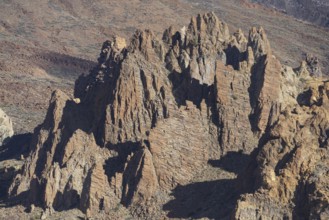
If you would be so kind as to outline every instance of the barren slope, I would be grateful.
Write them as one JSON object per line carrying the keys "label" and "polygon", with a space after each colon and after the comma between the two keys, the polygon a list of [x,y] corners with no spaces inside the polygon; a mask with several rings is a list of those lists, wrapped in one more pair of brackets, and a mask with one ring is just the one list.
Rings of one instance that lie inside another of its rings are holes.
{"label": "barren slope", "polygon": [[283,11],[283,12],[293,16],[297,18],[311,22],[325,27],[329,28],[329,2],[325,0],[273,0],[253,0],[251,1],[263,4],[267,6],[276,8]]}
{"label": "barren slope", "polygon": [[299,65],[303,53],[312,53],[318,56],[328,72],[329,50],[329,36],[328,31],[309,24],[303,23],[292,18],[271,10],[239,0],[231,1],[227,0],[191,1],[184,0],[174,1],[170,0],[154,1],[143,0],[125,1],[99,1],[91,3],[83,0],[66,1],[54,0],[45,1],[37,0],[31,1],[5,0],[0,2],[0,76],[2,80],[2,85],[0,90],[1,106],[13,119],[15,132],[21,133],[32,131],[35,126],[41,122],[52,90],[58,88],[68,91],[72,90],[74,81],[80,73],[87,73],[96,60],[98,49],[104,40],[115,34],[127,37],[137,28],[151,28],[157,35],[161,34],[162,27],[174,24],[180,26],[188,23],[190,16],[202,12],[212,10],[230,25],[231,30],[241,27],[245,33],[250,26],[263,26],[267,31],[276,55],[283,63],[287,63],[295,67]]}

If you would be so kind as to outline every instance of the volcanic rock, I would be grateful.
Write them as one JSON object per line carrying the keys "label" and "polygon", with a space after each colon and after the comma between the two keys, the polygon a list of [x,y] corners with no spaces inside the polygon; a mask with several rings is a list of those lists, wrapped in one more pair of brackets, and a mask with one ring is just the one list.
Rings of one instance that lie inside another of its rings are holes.
{"label": "volcanic rock", "polygon": [[[127,45],[119,36],[103,43],[97,66],[86,76],[82,76],[76,81],[75,98],[71,99],[61,91],[54,91],[44,123],[36,128],[30,148],[30,154],[20,174],[16,176],[9,190],[11,198],[27,193],[27,202],[41,206],[48,210],[63,210],[78,208],[90,217],[101,211],[110,216],[119,202],[130,210],[135,217],[158,218],[164,215],[157,213],[170,197],[170,192],[177,187],[193,183],[195,176],[202,174],[209,166],[209,161],[221,159],[230,152],[249,154],[253,151],[254,160],[249,167],[249,175],[240,181],[247,188],[264,185],[269,192],[266,197],[259,191],[260,198],[272,198],[263,206],[264,211],[254,216],[281,216],[291,210],[289,205],[297,188],[299,167],[305,166],[304,161],[316,164],[322,153],[312,159],[311,152],[317,152],[315,144],[326,146],[326,121],[314,116],[325,114],[319,105],[326,105],[327,99],[322,85],[317,90],[316,103],[308,108],[315,110],[313,115],[297,105],[300,78],[292,68],[283,66],[273,55],[267,36],[262,28],[252,28],[247,39],[240,29],[230,37],[227,25],[216,17],[212,12],[192,18],[188,27],[176,30],[172,27],[167,29],[160,40],[150,30],[136,31]],[[286,153],[298,148],[294,140],[300,140],[305,131],[308,135],[317,134],[301,145],[314,144],[304,157],[298,156],[295,162],[285,168],[280,162]],[[250,195],[250,204],[239,200],[235,216],[245,216],[249,209],[256,210],[262,204],[256,195]],[[283,139],[288,147],[273,154],[271,146],[283,146]],[[310,200],[315,203],[317,195],[308,184]],[[287,172],[278,177],[273,164],[280,164],[277,169]],[[323,202],[314,208],[314,213],[318,213]],[[312,184],[320,175],[313,175]],[[314,120],[323,123],[319,128]],[[321,182],[316,186],[322,188],[325,184]],[[255,179],[258,185],[254,185],[250,179]],[[303,112],[294,116],[292,112]],[[284,202],[278,203],[281,196]],[[258,156],[257,152],[265,152]],[[316,137],[321,137],[316,143]],[[253,170],[259,164],[260,168]],[[287,134],[282,131],[288,129]]]}
{"label": "volcanic rock", "polygon": [[242,197],[238,203],[236,208],[235,215],[236,219],[249,219],[251,215],[257,218],[260,216],[265,216],[276,219],[290,218],[301,219],[324,219],[328,218],[329,209],[328,190],[325,189],[328,182],[328,134],[327,134],[329,122],[328,111],[328,88],[322,82],[312,86],[312,91],[316,91],[318,102],[301,107],[297,104],[286,108],[268,134],[264,141],[254,153],[255,158],[248,168],[249,172],[239,178],[246,180],[249,174],[252,186],[257,191],[253,194],[247,194]]}

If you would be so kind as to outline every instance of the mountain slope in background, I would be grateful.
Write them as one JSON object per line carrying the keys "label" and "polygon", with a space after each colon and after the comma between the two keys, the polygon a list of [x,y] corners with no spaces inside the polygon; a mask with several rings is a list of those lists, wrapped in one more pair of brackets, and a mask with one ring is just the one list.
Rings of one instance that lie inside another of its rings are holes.
{"label": "mountain slope in background", "polygon": [[318,57],[322,66],[324,74],[328,72],[329,54],[329,32],[315,26],[297,21],[276,11],[240,0],[210,0],[206,1],[190,0],[167,0],[151,1],[147,0],[121,1],[105,1],[89,2],[81,0],[68,1],[54,0],[43,1],[39,0],[31,1],[5,0],[0,2],[0,78],[0,101],[2,109],[12,118],[16,133],[32,132],[35,126],[41,123],[45,115],[49,97],[54,89],[61,89],[71,96],[75,79],[81,74],[87,74],[94,64],[103,41],[117,35],[125,37],[127,41],[136,28],[144,29],[148,28],[153,30],[156,36],[162,35],[162,27],[173,25],[181,27],[187,23],[191,16],[202,12],[213,11],[223,19],[229,25],[229,29],[234,32],[240,27],[246,34],[250,26],[262,26],[266,29],[276,55],[281,61],[294,67],[299,67],[303,54],[310,53]]}
{"label": "mountain slope in background", "polygon": [[274,7],[280,10],[299,19],[311,22],[315,24],[329,28],[329,2],[326,0],[252,0],[252,2],[259,3],[263,4],[267,6]]}

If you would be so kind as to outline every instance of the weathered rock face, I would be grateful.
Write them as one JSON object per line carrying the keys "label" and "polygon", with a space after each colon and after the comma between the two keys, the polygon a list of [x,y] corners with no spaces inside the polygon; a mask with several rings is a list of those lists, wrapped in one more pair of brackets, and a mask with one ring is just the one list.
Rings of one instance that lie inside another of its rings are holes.
{"label": "weathered rock face", "polygon": [[216,80],[215,89],[217,96],[216,104],[217,110],[218,123],[220,127],[219,132],[219,136],[220,146],[224,154],[229,151],[237,151],[242,150],[247,153],[250,153],[257,144],[258,140],[257,135],[254,135],[251,124],[249,120],[249,115],[252,110],[250,103],[250,99],[248,91],[251,85],[250,74],[249,70],[241,71],[236,71],[230,66],[226,66],[218,60],[217,65],[217,70],[215,80]]}
{"label": "weathered rock face", "polygon": [[108,180],[104,170],[103,165],[111,152],[105,148],[98,147],[93,136],[86,131],[88,116],[84,111],[79,111],[75,102],[71,100],[63,93],[59,91],[55,91],[52,96],[46,118],[43,124],[36,129],[34,137],[31,144],[32,152],[25,165],[24,172],[16,177],[15,181],[19,181],[20,185],[12,185],[9,191],[13,194],[20,194],[24,192],[28,192],[29,201],[38,204],[41,200],[45,207],[52,208],[59,210],[66,209],[70,207],[79,207],[88,214],[96,211],[102,206],[108,206],[110,190]]}
{"label": "weathered rock face", "polygon": [[328,105],[328,83],[315,82],[311,87],[310,92],[308,97],[310,105],[304,106],[294,105],[286,108],[268,134],[265,141],[255,153],[255,160],[250,164],[249,171],[240,178],[245,180],[248,175],[255,181],[251,185],[257,189],[256,194],[249,194],[244,196],[237,205],[235,218],[240,219],[248,219],[251,214],[256,217],[265,216],[276,219],[290,218],[303,219],[327,219],[329,216],[329,200],[327,187],[328,183],[328,133],[329,118]]}
{"label": "weathered rock face", "polygon": [[[89,216],[101,211],[110,214],[119,203],[133,210],[144,210],[142,215],[152,217],[152,213],[161,208],[166,200],[158,197],[163,194],[167,198],[172,190],[177,186],[192,183],[194,177],[204,171],[209,161],[219,159],[232,151],[248,154],[254,151],[258,144],[260,136],[267,136],[269,129],[274,134],[279,122],[285,123],[280,112],[289,105],[297,105],[299,77],[291,68],[282,66],[272,54],[269,42],[263,29],[252,28],[247,39],[240,29],[230,37],[227,25],[219,20],[212,12],[191,19],[189,26],[176,31],[171,27],[164,32],[162,40],[157,39],[151,31],[136,31],[129,44],[119,37],[104,43],[98,60],[99,64],[85,77],[81,77],[76,81],[75,94],[76,98],[72,100],[60,91],[55,91],[52,96],[46,119],[35,131],[28,158],[21,173],[17,175],[9,190],[10,196],[17,196],[27,192],[29,202],[38,204],[50,210],[60,210],[79,208]],[[314,90],[310,99],[316,103],[320,103],[322,91]],[[267,201],[270,205],[285,213],[283,205]],[[285,198],[286,203],[291,200],[295,185]],[[263,180],[260,173],[256,179],[260,185],[271,180]],[[237,216],[243,216],[246,212],[238,205]],[[270,209],[264,212],[265,217],[274,211]],[[278,195],[282,192],[278,189],[272,193]],[[311,184],[307,189],[312,193]],[[278,137],[282,134],[277,128]],[[265,171],[266,175],[274,173]],[[245,185],[253,185],[247,181]],[[262,163],[260,157],[257,163]]]}
{"label": "weathered rock face", "polygon": [[[148,149],[144,148],[135,153],[132,158],[130,158],[123,174],[123,192],[122,199],[125,204],[128,205],[132,203],[135,204],[141,203],[152,196],[158,189],[158,182],[157,177],[152,158],[152,155]],[[135,180],[140,180],[139,182]]]}
{"label": "weathered rock face", "polygon": [[10,137],[12,137],[14,133],[11,119],[10,119],[4,111],[0,109],[0,146],[7,142]]}
{"label": "weathered rock face", "polygon": [[[12,122],[8,115],[0,108],[0,153],[1,151],[0,158],[0,197],[4,198],[7,192],[9,186],[13,178],[22,166],[23,161],[18,161],[13,159],[13,155],[15,155],[15,153],[19,154],[24,152],[23,148],[28,144],[24,143],[20,143],[21,149],[14,148],[9,142],[13,139],[12,137],[14,134]],[[27,139],[22,137],[23,141],[27,141]]]}
{"label": "weathered rock face", "polygon": [[320,65],[318,58],[313,55],[309,54],[307,54],[305,58],[305,61],[302,61],[301,65],[298,70],[299,74],[307,78],[307,77],[312,76],[318,77],[322,77],[322,73]]}
{"label": "weathered rock face", "polygon": [[251,116],[253,120],[253,129],[256,131],[264,132],[270,124],[275,116],[275,112],[276,108],[279,108],[278,104],[280,89],[281,79],[281,64],[272,54],[267,37],[263,29],[261,28],[257,30],[256,28],[252,28],[249,35],[249,45],[254,54],[253,59],[255,63],[251,70],[252,74],[252,84],[249,89],[251,100],[252,112]]}

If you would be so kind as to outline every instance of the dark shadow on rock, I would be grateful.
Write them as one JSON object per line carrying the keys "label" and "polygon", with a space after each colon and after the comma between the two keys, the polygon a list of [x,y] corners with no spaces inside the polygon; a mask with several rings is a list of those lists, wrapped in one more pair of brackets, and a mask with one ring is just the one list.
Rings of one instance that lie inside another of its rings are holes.
{"label": "dark shadow on rock", "polygon": [[[302,181],[299,181],[295,191],[293,201],[295,205],[293,209],[293,213],[294,219],[306,220],[309,216],[310,218],[310,208],[308,194],[307,188],[310,187],[310,186],[307,186],[307,183],[301,180]],[[313,217],[315,219],[319,219],[314,216]],[[314,190],[313,186],[311,186]]]}
{"label": "dark shadow on rock", "polygon": [[229,45],[224,51],[226,55],[227,60],[226,61],[226,65],[231,65],[235,70],[239,70],[240,62],[241,62],[247,59],[247,53],[245,52],[240,52],[240,50],[235,46]]}
{"label": "dark shadow on rock", "polygon": [[[309,89],[301,93],[297,96],[297,101],[300,106],[309,106],[314,105],[321,106],[323,101],[322,98],[319,99],[315,102],[311,103],[311,99],[312,93],[311,89]],[[319,87],[320,90],[320,94],[322,89],[323,91],[323,87]]]}
{"label": "dark shadow on rock", "polygon": [[87,106],[83,106],[83,104],[76,104],[75,102],[71,101],[67,101],[65,106],[63,110],[63,113],[61,121],[59,124],[59,129],[63,130],[61,140],[58,144],[56,148],[56,151],[54,155],[54,161],[52,162],[59,162],[60,165],[63,166],[63,161],[61,161],[63,157],[65,149],[66,146],[70,139],[77,130],[81,130],[87,133],[88,134],[90,134],[91,122],[92,120],[90,112]]}
{"label": "dark shadow on rock", "polygon": [[239,197],[240,193],[236,189],[235,185],[237,180],[231,179],[224,179],[220,180],[204,182],[198,182],[183,186],[178,186],[174,189],[172,195],[176,198],[170,201],[163,206],[163,210],[168,211],[167,217],[172,218],[196,219],[197,218],[224,219],[230,219],[233,210],[234,210],[236,202]]}
{"label": "dark shadow on rock", "polygon": [[185,73],[180,73],[173,71],[175,72],[170,73],[168,77],[172,84],[173,85],[172,92],[175,98],[176,103],[180,106],[182,105],[186,105],[185,100],[186,102],[187,91],[185,91],[185,82],[184,78],[186,78],[182,75]]}
{"label": "dark shadow on rock", "polygon": [[32,136],[32,134],[30,133],[25,133],[27,134],[22,134],[14,135],[5,145],[1,146],[0,147],[0,161],[2,161],[12,159],[20,159],[20,156],[28,154],[28,147],[30,143]]}
{"label": "dark shadow on rock", "polygon": [[26,207],[25,208],[27,207],[26,202],[26,200],[28,196],[29,192],[27,191],[20,193],[19,195],[14,197],[8,198],[4,196],[1,196],[0,199],[0,207],[4,207],[8,208],[9,207],[13,207],[18,205],[22,205]]}
{"label": "dark shadow on rock", "polygon": [[182,105],[186,105],[186,101],[190,101],[199,108],[202,101],[203,100],[205,100],[206,104],[209,105],[212,103],[214,103],[212,99],[214,96],[213,92],[214,88],[214,86],[212,85],[202,84],[197,80],[188,76],[187,71],[186,71],[182,73],[173,72],[169,74],[169,78],[173,85],[173,90],[172,92],[178,105],[180,106]]}
{"label": "dark shadow on rock", "polygon": [[203,99],[208,104],[210,104],[208,100],[210,99],[212,93],[210,92],[213,91],[213,85],[210,86],[206,84],[199,84],[201,83],[197,80],[192,78],[189,84],[188,85],[188,93],[187,100],[191,101],[199,108],[202,101]]}
{"label": "dark shadow on rock", "polygon": [[12,182],[14,177],[16,176],[20,169],[20,167],[24,162],[21,157],[22,156],[25,158],[29,152],[29,144],[31,140],[32,134],[27,132],[26,134],[22,134],[16,135],[11,138],[8,143],[0,147],[0,162],[5,161],[6,165],[1,163],[0,168],[0,198],[6,198],[9,187]]}
{"label": "dark shadow on rock", "polygon": [[262,88],[264,84],[264,76],[266,56],[261,56],[263,57],[260,57],[258,62],[252,66],[251,70],[251,74],[250,78],[251,82],[250,86],[248,89],[250,105],[252,107],[252,111],[249,116],[249,119],[252,129],[253,132],[259,131],[258,124],[259,120],[259,116],[262,110],[259,102],[259,98],[261,93]]}
{"label": "dark shadow on rock", "polygon": [[230,152],[229,152],[223,157],[219,160],[209,160],[208,163],[214,167],[218,167],[230,172],[234,172],[235,174],[239,174],[244,171],[250,160],[250,156],[241,152],[236,152],[232,151]]}
{"label": "dark shadow on rock", "polygon": [[122,198],[121,202],[124,206],[128,207],[132,202],[133,197],[137,189],[137,186],[139,181],[142,177],[142,169],[139,168],[139,166],[143,167],[144,165],[144,161],[142,158],[143,154],[143,150],[138,150],[140,151],[136,152],[130,160],[123,174],[123,182],[122,187],[123,185]]}
{"label": "dark shadow on rock", "polygon": [[[62,211],[74,208],[79,206],[80,202],[80,196],[77,190],[72,189],[69,183],[71,182],[69,181],[65,187],[64,192],[57,192],[53,205],[54,209],[57,211]],[[84,186],[89,184],[85,182]]]}
{"label": "dark shadow on rock", "polygon": [[110,146],[108,146],[108,148],[117,152],[117,156],[115,157],[111,157],[107,160],[105,162],[104,169],[109,181],[110,182],[112,177],[114,177],[115,173],[123,173],[125,165],[127,161],[128,156],[132,153],[136,152],[140,148],[141,144],[140,142],[125,142],[127,143],[122,143]]}
{"label": "dark shadow on rock", "polygon": [[219,122],[218,113],[216,106],[216,98],[214,84],[210,85],[202,84],[197,80],[188,76],[188,71],[190,70],[186,70],[182,73],[172,72],[169,76],[169,78],[172,83],[173,87],[172,92],[175,98],[176,103],[180,106],[185,106],[187,101],[191,101],[197,108],[201,109],[201,102],[204,100],[208,108],[210,108],[212,114],[211,115],[212,122],[217,126],[220,126]]}
{"label": "dark shadow on rock", "polygon": [[89,204],[87,203],[89,203],[88,199],[89,201],[88,194],[89,196],[88,192],[91,184],[91,180],[92,170],[89,170],[87,176],[83,185],[83,188],[81,194],[80,206],[79,209],[81,209],[84,213],[87,209]]}
{"label": "dark shadow on rock", "polygon": [[237,179],[238,184],[236,185],[241,188],[239,189],[245,193],[255,193],[261,186],[261,179],[257,173],[256,170],[260,169],[259,167],[258,160],[258,156],[262,151],[263,147],[270,141],[275,139],[275,137],[272,137],[270,132],[272,128],[276,125],[277,121],[272,125],[267,127],[265,131],[261,136],[258,142],[258,146],[250,153],[248,163],[245,164],[245,168],[238,174]]}
{"label": "dark shadow on rock", "polygon": [[311,101],[312,91],[309,89],[301,93],[297,96],[297,101],[300,106],[311,106],[310,99]]}
{"label": "dark shadow on rock", "polygon": [[74,86],[74,97],[82,99],[86,96],[88,85],[91,85],[94,81],[97,76],[98,70],[99,72],[100,67],[95,63],[95,66],[89,70],[89,74],[81,73],[79,76],[75,81]]}

